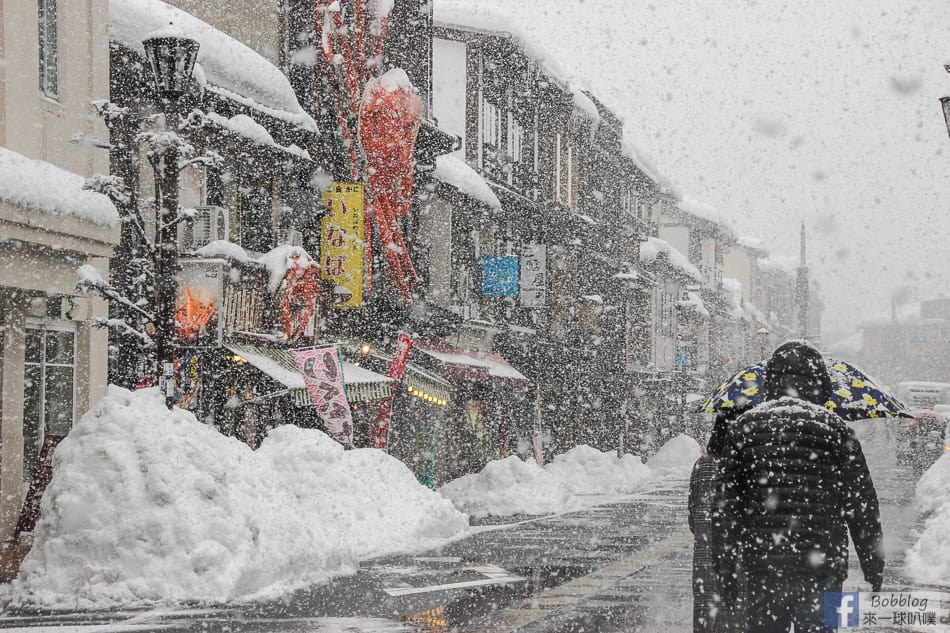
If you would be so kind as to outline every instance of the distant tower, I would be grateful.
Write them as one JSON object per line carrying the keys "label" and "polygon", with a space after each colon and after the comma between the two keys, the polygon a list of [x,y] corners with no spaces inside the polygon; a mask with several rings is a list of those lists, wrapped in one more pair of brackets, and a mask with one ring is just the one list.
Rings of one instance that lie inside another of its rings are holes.
{"label": "distant tower", "polygon": [[806,245],[805,224],[803,219],[801,223],[800,248],[800,262],[797,271],[797,283],[796,302],[798,311],[799,329],[799,335],[802,340],[807,340],[808,336],[808,321],[809,287],[808,268],[806,264]]}

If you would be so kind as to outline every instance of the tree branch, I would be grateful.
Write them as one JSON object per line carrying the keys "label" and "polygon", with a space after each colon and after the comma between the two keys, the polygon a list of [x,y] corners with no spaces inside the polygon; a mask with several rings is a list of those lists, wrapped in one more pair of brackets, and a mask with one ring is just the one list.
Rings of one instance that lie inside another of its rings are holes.
{"label": "tree branch", "polygon": [[139,339],[142,343],[143,349],[149,349],[155,346],[153,339],[146,334],[132,327],[125,321],[121,319],[109,318],[100,318],[95,319],[95,325],[99,327],[115,329]]}

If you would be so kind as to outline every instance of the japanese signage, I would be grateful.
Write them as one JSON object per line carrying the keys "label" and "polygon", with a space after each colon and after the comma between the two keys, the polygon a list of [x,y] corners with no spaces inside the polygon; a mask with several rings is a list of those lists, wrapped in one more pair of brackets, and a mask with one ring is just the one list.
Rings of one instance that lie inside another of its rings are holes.
{"label": "japanese signage", "polygon": [[489,297],[517,296],[519,289],[519,266],[517,257],[493,257],[483,256],[478,258],[481,265],[483,278],[482,283],[482,295]]}
{"label": "japanese signage", "polygon": [[364,189],[361,183],[335,182],[322,194],[328,211],[322,220],[321,229],[320,265],[322,270],[322,278],[331,280],[333,284],[334,306],[338,308],[356,308],[362,306],[364,253]]}
{"label": "japanese signage", "polygon": [[546,246],[538,244],[526,244],[522,250],[520,276],[520,297],[521,305],[527,307],[542,307],[546,305],[546,284],[547,280],[546,269]]}
{"label": "japanese signage", "polygon": [[346,446],[352,445],[353,437],[352,413],[346,397],[341,363],[337,349],[332,346],[292,351],[293,357],[305,381],[311,400],[318,414],[325,424],[328,434]]}
{"label": "japanese signage", "polygon": [[[405,370],[412,342],[409,336],[404,333],[400,333],[398,339],[395,352],[387,375],[394,380],[394,392],[397,390]],[[371,431],[371,447],[385,449],[387,445],[387,432],[393,397],[389,396],[383,403]]]}

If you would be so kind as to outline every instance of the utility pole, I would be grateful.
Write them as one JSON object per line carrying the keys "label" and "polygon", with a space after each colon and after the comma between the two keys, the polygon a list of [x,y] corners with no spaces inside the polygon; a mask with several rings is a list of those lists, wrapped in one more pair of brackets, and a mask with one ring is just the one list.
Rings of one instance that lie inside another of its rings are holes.
{"label": "utility pole", "polygon": [[803,219],[801,223],[800,244],[800,261],[797,271],[797,282],[796,303],[798,308],[799,326],[799,335],[802,340],[807,340],[808,334],[809,279],[808,276],[808,268],[806,264],[806,243],[805,224]]}

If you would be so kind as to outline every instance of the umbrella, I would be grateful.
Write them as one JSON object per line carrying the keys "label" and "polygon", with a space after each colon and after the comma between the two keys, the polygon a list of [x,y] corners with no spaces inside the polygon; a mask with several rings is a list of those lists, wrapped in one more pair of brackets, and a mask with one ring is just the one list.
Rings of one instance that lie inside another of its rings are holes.
{"label": "umbrella", "polygon": [[[906,405],[877,386],[869,376],[850,363],[825,357],[827,366],[833,385],[831,399],[824,405],[846,420],[886,417],[912,417]],[[764,401],[764,385],[768,361],[763,361],[738,372],[716,390],[714,394],[703,403],[699,411],[709,413],[717,413],[730,411],[741,412],[754,407]]]}

